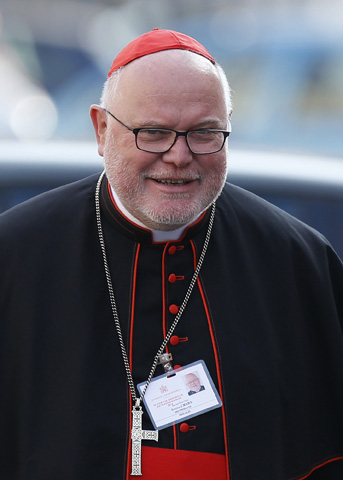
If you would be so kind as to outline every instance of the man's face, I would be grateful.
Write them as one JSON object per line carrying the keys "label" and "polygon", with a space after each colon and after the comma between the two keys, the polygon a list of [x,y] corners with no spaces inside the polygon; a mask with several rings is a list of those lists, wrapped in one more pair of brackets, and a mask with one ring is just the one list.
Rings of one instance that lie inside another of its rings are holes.
{"label": "man's face", "polygon": [[188,374],[186,377],[186,384],[189,390],[192,391],[197,392],[200,390],[200,386],[201,387],[199,378],[194,374]]}
{"label": "man's face", "polygon": [[[165,153],[150,153],[137,150],[134,134],[108,115],[106,119],[107,124],[103,150],[106,172],[111,185],[114,189],[125,208],[136,218],[152,229],[171,230],[189,222],[206,209],[219,194],[226,179],[226,147],[216,154],[196,155],[189,150],[184,137],[179,137],[171,150]],[[146,56],[133,62],[125,67],[120,78],[116,97],[107,108],[130,128],[149,127],[169,128],[181,131],[205,128],[227,129],[227,114],[222,87],[215,70],[209,61],[198,55],[180,51],[168,51]]]}

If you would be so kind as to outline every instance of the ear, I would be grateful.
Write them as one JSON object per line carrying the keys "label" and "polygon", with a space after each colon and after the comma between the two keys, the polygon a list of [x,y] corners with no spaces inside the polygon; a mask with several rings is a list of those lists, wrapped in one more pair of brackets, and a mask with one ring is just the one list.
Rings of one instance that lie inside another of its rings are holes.
{"label": "ear", "polygon": [[107,117],[106,112],[103,108],[98,105],[91,105],[90,110],[90,114],[93,125],[95,132],[98,145],[98,151],[99,155],[103,156],[104,147],[105,143],[107,128]]}

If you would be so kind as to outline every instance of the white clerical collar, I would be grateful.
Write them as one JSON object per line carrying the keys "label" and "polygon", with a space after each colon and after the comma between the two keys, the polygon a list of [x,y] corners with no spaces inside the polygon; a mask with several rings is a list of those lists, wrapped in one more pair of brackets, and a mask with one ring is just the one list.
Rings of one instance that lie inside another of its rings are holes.
{"label": "white clerical collar", "polygon": [[124,216],[128,218],[132,222],[137,225],[146,229],[148,228],[152,233],[154,242],[162,242],[175,241],[179,239],[182,235],[186,228],[192,224],[196,220],[201,216],[198,216],[188,223],[177,229],[169,231],[159,230],[153,230],[146,226],[141,221],[137,219],[129,212],[127,210],[122,204],[111,185],[111,190],[113,198],[118,208]]}

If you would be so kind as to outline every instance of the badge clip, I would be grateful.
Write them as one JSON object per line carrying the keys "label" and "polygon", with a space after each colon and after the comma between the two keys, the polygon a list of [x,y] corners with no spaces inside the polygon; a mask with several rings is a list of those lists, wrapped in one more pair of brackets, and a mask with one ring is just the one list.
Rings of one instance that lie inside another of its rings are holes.
{"label": "badge clip", "polygon": [[173,369],[171,362],[173,359],[172,354],[170,353],[164,353],[158,357],[158,365],[162,365],[165,373],[171,372]]}

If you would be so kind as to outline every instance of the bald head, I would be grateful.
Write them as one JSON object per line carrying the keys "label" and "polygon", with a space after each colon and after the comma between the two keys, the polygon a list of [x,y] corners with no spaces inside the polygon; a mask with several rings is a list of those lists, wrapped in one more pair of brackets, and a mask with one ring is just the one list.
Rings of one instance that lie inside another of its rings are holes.
{"label": "bald head", "polygon": [[148,78],[148,82],[152,81],[161,88],[168,85],[179,84],[183,79],[183,74],[186,73],[191,82],[195,83],[190,87],[193,88],[194,84],[211,77],[212,88],[219,90],[226,108],[226,119],[231,114],[232,108],[230,89],[225,73],[219,64],[214,64],[206,58],[198,54],[185,50],[175,50],[162,51],[141,57],[120,68],[111,75],[105,83],[101,99],[101,105],[106,108],[110,107],[112,101],[123,96],[123,91],[119,87],[122,77],[127,87],[136,88],[136,83],[141,84],[141,80]]}

